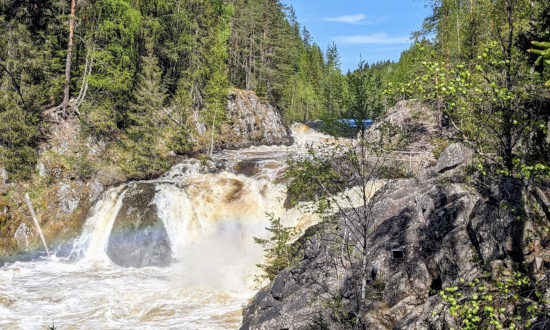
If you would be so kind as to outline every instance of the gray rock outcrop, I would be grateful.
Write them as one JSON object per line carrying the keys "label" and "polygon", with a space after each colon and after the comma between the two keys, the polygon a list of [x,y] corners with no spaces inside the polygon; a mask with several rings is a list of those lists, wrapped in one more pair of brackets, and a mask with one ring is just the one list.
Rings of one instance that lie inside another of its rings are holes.
{"label": "gray rock outcrop", "polygon": [[15,230],[14,239],[16,240],[18,248],[22,251],[24,251],[28,248],[29,244],[28,236],[29,236],[30,229],[29,228],[26,224],[22,222],[18,227],[16,231]]}
{"label": "gray rock outcrop", "polygon": [[78,207],[80,203],[80,189],[82,189],[80,185],[77,185],[76,188],[71,186],[71,184],[67,183],[61,183],[57,192],[59,203],[60,209],[60,213],[65,214],[70,214],[74,212]]}
{"label": "gray rock outcrop", "polygon": [[[362,311],[360,316],[369,329],[400,328],[421,329],[433,326],[441,328],[451,327],[450,321],[439,318],[435,320],[425,319],[424,312],[432,302],[429,289],[437,289],[454,284],[461,277],[469,281],[482,273],[482,269],[474,260],[479,257],[490,258],[500,250],[505,253],[507,246],[496,231],[486,236],[488,231],[480,230],[482,226],[500,227],[494,225],[483,209],[484,204],[479,194],[459,184],[441,185],[431,182],[419,182],[413,179],[398,180],[388,188],[388,192],[374,207],[373,212],[376,223],[368,254],[372,256],[369,266],[372,272],[368,295],[372,300]],[[343,224],[325,228],[321,225],[310,229],[301,241],[303,253],[302,260],[295,266],[285,270],[276,278],[271,286],[259,292],[245,311],[243,329],[310,329],[315,322],[318,312],[327,313],[322,316],[328,321],[333,319],[326,307],[339,301],[346,305],[353,305],[359,284],[353,270],[336,261],[342,251],[331,249],[331,243],[334,230],[343,230]],[[345,318],[350,320],[354,317],[343,308],[340,322],[330,322],[331,329],[346,328]],[[506,218],[498,221],[505,226],[510,226],[510,219]]]}
{"label": "gray rock outcrop", "polygon": [[221,140],[218,146],[225,149],[234,149],[243,148],[255,145],[266,145],[287,144],[291,143],[290,131],[284,123],[283,119],[279,110],[272,105],[261,100],[253,91],[248,91],[235,89],[228,95],[227,114],[227,123],[222,127]]}
{"label": "gray rock outcrop", "polygon": [[457,143],[454,143],[450,145],[442,152],[434,169],[436,173],[441,173],[452,169],[460,165],[466,163],[470,159],[472,152],[461,144]]}
{"label": "gray rock outcrop", "polygon": [[[9,183],[8,174],[6,170],[4,168],[0,167],[0,195],[4,195],[7,192]],[[1,148],[0,151],[2,151]]]}
{"label": "gray rock outcrop", "polygon": [[157,208],[152,202],[155,192],[155,188],[153,184],[141,183],[129,187],[124,197],[122,206],[115,220],[109,239],[107,250],[107,254],[112,261],[118,265],[125,267],[168,266],[172,260],[172,254],[170,242],[166,229],[162,221],[157,214]]}

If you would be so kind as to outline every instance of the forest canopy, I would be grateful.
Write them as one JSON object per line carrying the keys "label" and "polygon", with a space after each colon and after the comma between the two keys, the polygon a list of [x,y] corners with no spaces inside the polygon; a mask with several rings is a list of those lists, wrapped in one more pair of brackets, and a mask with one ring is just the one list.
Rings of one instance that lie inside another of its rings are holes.
{"label": "forest canopy", "polygon": [[[14,180],[29,179],[35,170],[39,145],[46,135],[49,118],[76,118],[82,125],[84,135],[106,141],[120,154],[121,163],[141,165],[123,167],[128,177],[137,177],[165,169],[167,165],[162,156],[169,150],[184,155],[204,145],[210,133],[217,134],[224,121],[228,90],[232,87],[251,90],[280,109],[288,123],[321,119],[328,122],[343,118],[374,119],[399,99],[419,98],[433,105],[458,131],[461,139],[482,150],[499,153],[509,171],[513,168],[519,144],[544,136],[547,121],[549,49],[550,5],[544,1],[512,0],[434,0],[427,3],[432,9],[421,30],[412,34],[411,48],[403,53],[399,62],[360,63],[354,71],[342,73],[337,46],[332,44],[325,49],[315,43],[307,29],[300,25],[293,9],[277,0],[165,0],[143,1],[115,0],[36,0],[24,1],[0,0],[0,162]],[[529,148],[527,158],[546,158],[540,143]],[[486,127],[476,127],[475,122],[480,119],[488,123]]]}

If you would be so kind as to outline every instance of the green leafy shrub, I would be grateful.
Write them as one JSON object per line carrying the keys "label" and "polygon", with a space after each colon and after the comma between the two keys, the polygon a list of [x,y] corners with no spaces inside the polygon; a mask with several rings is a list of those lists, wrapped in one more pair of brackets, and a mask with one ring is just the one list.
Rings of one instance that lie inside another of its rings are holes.
{"label": "green leafy shrub", "polygon": [[266,253],[264,263],[256,265],[265,272],[257,278],[258,283],[267,278],[272,282],[279,272],[293,264],[297,258],[297,248],[292,243],[298,232],[297,230],[291,227],[286,227],[281,224],[281,220],[270,213],[271,214],[267,214],[269,220],[270,226],[265,229],[271,233],[270,238],[260,238],[254,237],[254,241],[258,244],[261,245]]}
{"label": "green leafy shrub", "polygon": [[[463,329],[501,329],[506,328],[510,329],[529,328],[540,317],[549,314],[546,306],[548,302],[543,293],[548,284],[534,281],[524,274],[517,272],[503,280],[496,280],[491,278],[490,274],[486,273],[484,277],[467,282],[461,278],[458,285],[445,288],[438,293],[446,305],[445,309],[456,319],[459,326]],[[438,311],[434,309],[433,314],[437,315]]]}

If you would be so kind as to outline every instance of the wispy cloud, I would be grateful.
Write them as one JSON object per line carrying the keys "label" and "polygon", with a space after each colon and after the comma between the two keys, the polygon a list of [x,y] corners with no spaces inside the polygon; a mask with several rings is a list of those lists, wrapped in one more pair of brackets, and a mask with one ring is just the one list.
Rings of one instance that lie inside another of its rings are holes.
{"label": "wispy cloud", "polygon": [[334,17],[325,18],[325,21],[334,22],[346,23],[353,24],[360,24],[366,20],[367,16],[362,13],[358,13],[360,14],[349,15]]}
{"label": "wispy cloud", "polygon": [[380,17],[376,19],[371,19],[363,13],[359,13],[357,14],[340,16],[336,17],[329,17],[324,19],[325,21],[329,22],[348,23],[348,24],[365,25],[378,24],[383,22],[389,18],[387,17]]}
{"label": "wispy cloud", "polygon": [[372,34],[362,35],[344,36],[336,37],[336,41],[343,44],[402,44],[411,43],[410,37],[391,37],[384,33],[376,33]]}

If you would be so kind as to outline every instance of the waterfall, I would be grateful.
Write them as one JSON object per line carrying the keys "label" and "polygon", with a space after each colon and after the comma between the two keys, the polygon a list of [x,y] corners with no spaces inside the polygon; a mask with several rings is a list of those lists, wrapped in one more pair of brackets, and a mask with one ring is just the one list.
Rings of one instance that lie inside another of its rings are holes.
{"label": "waterfall", "polygon": [[83,262],[94,263],[110,263],[107,251],[115,220],[122,216],[122,211],[131,212],[138,208],[155,207],[156,214],[166,229],[169,238],[173,260],[171,267],[180,273],[182,280],[194,284],[203,284],[244,289],[253,287],[254,276],[258,272],[256,264],[262,261],[263,251],[254,243],[253,237],[266,237],[267,213],[272,213],[283,220],[286,225],[305,227],[313,221],[311,215],[304,214],[298,209],[287,210],[284,206],[285,194],[284,186],[276,184],[264,179],[258,179],[228,172],[202,174],[198,171],[188,172],[186,168],[183,175],[175,175],[175,169],[156,180],[146,181],[145,184],[154,186],[154,194],[149,204],[137,205],[128,205],[131,196],[140,195],[141,191],[136,183],[129,183],[106,191],[99,202],[95,205],[85,224],[81,235],[75,242],[72,255]]}
{"label": "waterfall", "polygon": [[91,215],[85,223],[80,237],[74,242],[71,254],[71,258],[84,258],[88,261],[108,261],[105,251],[114,221],[122,205],[122,201],[124,196],[126,186],[124,185],[119,187],[110,189],[103,193],[102,199],[98,201],[91,211]]}

